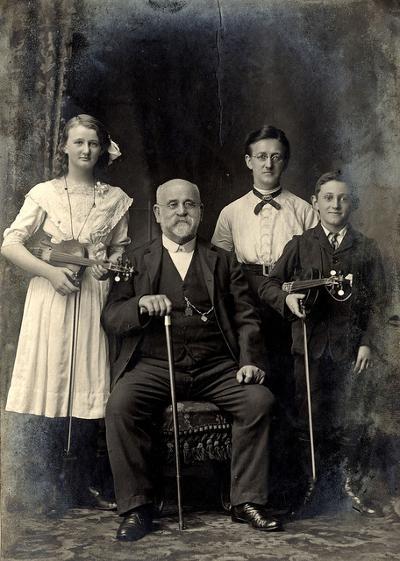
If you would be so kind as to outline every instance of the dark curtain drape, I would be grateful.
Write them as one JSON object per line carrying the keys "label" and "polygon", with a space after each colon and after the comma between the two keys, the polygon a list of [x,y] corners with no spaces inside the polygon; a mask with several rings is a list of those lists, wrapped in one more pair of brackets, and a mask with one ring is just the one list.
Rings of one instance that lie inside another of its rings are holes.
{"label": "dark curtain drape", "polygon": [[[0,114],[2,146],[0,161],[1,232],[12,222],[22,203],[25,194],[35,184],[52,176],[52,164],[58,140],[63,93],[65,88],[72,32],[73,4],[70,0],[37,0],[33,2],[25,0],[14,2],[10,0],[2,3],[2,21],[0,71]],[[24,428],[14,426],[9,416],[4,414],[4,407],[15,355],[28,278],[22,271],[0,258],[1,290],[0,294],[1,402],[2,467],[1,476],[4,492],[2,496],[2,505],[9,505],[10,500],[24,500],[28,503],[36,491],[36,482],[40,474],[31,477],[35,484],[29,486],[26,479],[17,480],[18,473],[36,465],[23,443]],[[12,532],[6,532],[4,538],[6,543]]]}
{"label": "dark curtain drape", "polygon": [[[63,92],[65,87],[71,40],[73,12],[73,3],[69,0],[43,0],[14,2],[10,1],[3,7],[2,58],[0,85],[0,100],[1,133],[3,144],[0,165],[2,214],[1,219],[1,232],[12,221],[22,204],[24,195],[33,185],[50,177],[52,173],[52,164],[58,138]],[[1,259],[0,263],[2,280],[1,297],[1,339],[2,359],[1,392],[4,399],[12,368],[27,279],[25,275]]]}

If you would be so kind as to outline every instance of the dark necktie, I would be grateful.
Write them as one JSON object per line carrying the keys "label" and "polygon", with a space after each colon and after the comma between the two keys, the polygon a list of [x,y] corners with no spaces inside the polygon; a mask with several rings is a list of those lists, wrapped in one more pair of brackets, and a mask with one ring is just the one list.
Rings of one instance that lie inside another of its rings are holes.
{"label": "dark necktie", "polygon": [[337,233],[330,233],[329,236],[329,240],[332,247],[335,251],[339,246],[339,243],[337,239],[337,238],[339,234]]}
{"label": "dark necktie", "polygon": [[254,188],[252,193],[262,200],[254,207],[254,212],[257,216],[266,204],[271,204],[276,210],[280,210],[281,206],[278,202],[273,199],[281,194],[282,190],[281,188],[273,193],[265,195],[260,192]]}

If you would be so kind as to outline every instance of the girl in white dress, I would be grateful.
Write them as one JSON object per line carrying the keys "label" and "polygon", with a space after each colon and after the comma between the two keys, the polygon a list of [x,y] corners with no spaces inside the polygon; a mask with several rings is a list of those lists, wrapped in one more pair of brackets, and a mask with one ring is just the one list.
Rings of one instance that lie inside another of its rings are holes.
{"label": "girl in white dress", "polygon": [[[1,252],[6,258],[32,275],[27,294],[14,368],[6,407],[7,411],[51,417],[67,417],[69,402],[72,416],[82,419],[99,419],[103,417],[110,387],[107,339],[100,322],[101,312],[109,290],[109,272],[102,264],[96,264],[85,269],[79,287],[75,285],[69,265],[55,266],[34,256],[27,248],[45,237],[54,244],[75,240],[85,247],[89,258],[99,261],[117,262],[130,240],[128,236],[128,209],[133,201],[121,189],[98,181],[98,173],[121,154],[100,121],[88,115],[78,115],[67,122],[62,135],[58,151],[58,172],[56,178],[34,186],[27,194],[23,205],[16,219],[5,232]],[[70,400],[72,349],[75,328],[75,361],[73,390]]]}

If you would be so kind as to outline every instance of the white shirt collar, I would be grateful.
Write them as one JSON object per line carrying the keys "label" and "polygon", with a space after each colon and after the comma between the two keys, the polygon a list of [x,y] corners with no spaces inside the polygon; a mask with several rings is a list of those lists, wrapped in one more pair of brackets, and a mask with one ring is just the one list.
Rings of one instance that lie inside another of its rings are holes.
{"label": "white shirt collar", "polygon": [[281,187],[280,185],[275,188],[271,190],[267,190],[259,188],[254,185],[253,184],[254,189],[255,189],[264,195],[268,194],[272,194],[281,189]]}
{"label": "white shirt collar", "polygon": [[[337,238],[342,239],[346,233],[348,228],[348,227],[347,223],[338,233],[337,231]],[[329,230],[321,223],[321,225],[327,237],[329,237],[330,234],[332,234],[334,233]]]}
{"label": "white shirt collar", "polygon": [[178,244],[165,236],[166,235],[162,234],[162,245],[171,253],[176,253],[180,251],[186,253],[190,253],[194,251],[196,244],[196,237],[184,244]]}

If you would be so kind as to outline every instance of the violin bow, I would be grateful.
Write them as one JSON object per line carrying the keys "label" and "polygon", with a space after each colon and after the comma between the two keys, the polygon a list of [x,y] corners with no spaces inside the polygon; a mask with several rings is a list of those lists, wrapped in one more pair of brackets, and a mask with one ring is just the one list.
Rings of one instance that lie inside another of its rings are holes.
{"label": "violin bow", "polygon": [[66,456],[70,456],[72,429],[72,417],[74,396],[76,363],[77,343],[79,322],[80,298],[80,290],[71,294],[74,300],[73,307],[73,321],[72,330],[71,351],[71,355],[69,379],[68,404],[67,406],[68,420],[68,427],[65,451]]}
{"label": "violin bow", "polygon": [[[73,304],[73,317],[70,356],[70,362],[68,388],[67,417],[68,421],[63,452],[63,466],[59,478],[62,488],[62,497],[64,500],[70,491],[69,487],[73,465],[73,461],[77,458],[71,453],[72,431],[72,421],[75,381],[76,361],[78,326],[80,303],[80,291],[72,292]],[[60,499],[56,508],[63,512],[67,506]]]}
{"label": "violin bow", "polygon": [[[309,358],[308,350],[307,331],[306,321],[304,317],[302,319],[303,334],[304,352],[304,361],[306,382],[307,394],[308,418],[308,422],[310,442],[311,463],[312,473],[312,477],[314,484],[316,480],[316,464],[315,459],[314,436],[313,428],[312,409],[311,386],[310,381]],[[303,312],[305,312],[305,308],[301,300],[301,307]]]}

